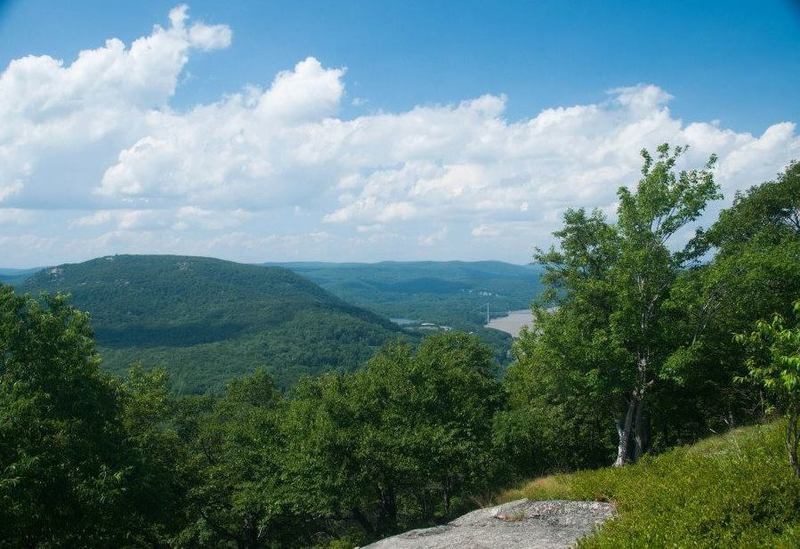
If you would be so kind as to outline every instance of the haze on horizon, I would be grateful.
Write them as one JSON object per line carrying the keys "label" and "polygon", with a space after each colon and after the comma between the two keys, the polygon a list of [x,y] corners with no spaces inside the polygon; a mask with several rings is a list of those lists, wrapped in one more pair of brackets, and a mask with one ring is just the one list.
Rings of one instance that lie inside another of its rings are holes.
{"label": "haze on horizon", "polygon": [[0,267],[51,265],[118,253],[167,253],[210,256],[247,262],[490,259],[527,263],[534,246],[547,246],[565,208],[586,206],[614,213],[617,186],[635,184],[641,164],[638,150],[664,142],[691,146],[685,164],[699,165],[712,153],[719,155],[716,176],[726,197],[708,215],[731,202],[735,192],[769,179],[800,154],[797,91],[800,80],[800,12],[794,3],[775,0],[754,8],[752,2],[710,2],[702,11],[688,3],[645,12],[613,3],[603,15],[590,2],[489,5],[476,2],[442,5],[384,3],[383,10],[353,2],[334,7],[314,2],[244,3],[234,8],[203,2],[182,5],[153,1],[111,10],[94,1],[67,10],[39,1],[0,4]]}

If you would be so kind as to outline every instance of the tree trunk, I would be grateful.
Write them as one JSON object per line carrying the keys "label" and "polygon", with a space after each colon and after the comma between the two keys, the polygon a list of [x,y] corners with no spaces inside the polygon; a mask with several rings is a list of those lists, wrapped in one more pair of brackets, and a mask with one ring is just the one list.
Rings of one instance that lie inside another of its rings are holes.
{"label": "tree trunk", "polygon": [[635,415],[634,428],[634,448],[632,461],[636,461],[649,449],[650,441],[650,425],[649,416],[645,410],[644,401],[642,400],[638,403]]}
{"label": "tree trunk", "polygon": [[362,511],[357,507],[353,507],[351,512],[352,516],[355,520],[362,528],[370,539],[375,536],[375,528]]}
{"label": "tree trunk", "polygon": [[617,419],[616,424],[618,435],[618,450],[617,457],[614,463],[614,467],[620,467],[630,462],[630,441],[633,421],[637,406],[637,399],[632,397],[628,403],[627,411],[623,419]]}
{"label": "tree trunk", "polygon": [[789,455],[789,461],[796,476],[800,478],[800,462],[798,462],[798,446],[800,443],[800,411],[796,407],[792,407],[788,415],[788,421],[786,435],[786,445]]}
{"label": "tree trunk", "polygon": [[261,545],[258,534],[257,519],[255,515],[250,514],[245,518],[243,531],[244,539],[243,547],[247,549],[257,549],[261,547]]}
{"label": "tree trunk", "polygon": [[381,501],[378,520],[378,528],[381,534],[394,533],[397,529],[397,515],[396,498],[393,486],[390,485],[382,489],[380,497]]}

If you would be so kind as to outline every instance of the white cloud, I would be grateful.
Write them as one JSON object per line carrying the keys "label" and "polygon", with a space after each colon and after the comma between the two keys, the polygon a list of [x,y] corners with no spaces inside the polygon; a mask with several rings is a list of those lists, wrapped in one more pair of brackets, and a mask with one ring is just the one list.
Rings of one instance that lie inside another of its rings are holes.
{"label": "white cloud", "polygon": [[501,232],[500,228],[496,225],[485,224],[481,224],[481,225],[474,227],[471,231],[472,236],[479,237],[492,237],[499,236]]}
{"label": "white cloud", "polygon": [[16,194],[22,190],[22,183],[19,181],[15,181],[4,185],[0,185],[0,202],[7,198]]}
{"label": "white cloud", "polygon": [[103,225],[109,223],[114,217],[114,211],[100,210],[78,218],[71,222],[70,226],[75,227],[82,227]]}
{"label": "white cloud", "polygon": [[[15,222],[17,233],[0,243],[0,254],[12,258],[24,236],[41,249],[78,254],[129,251],[221,253],[233,259],[280,253],[284,258],[337,259],[413,258],[445,250],[449,256],[527,260],[532,244],[545,244],[565,208],[572,206],[598,207],[612,212],[618,185],[636,183],[640,167],[639,149],[666,142],[691,145],[685,165],[700,165],[712,152],[719,155],[717,177],[730,199],[734,191],[770,178],[793,158],[800,158],[800,140],[793,122],[778,122],[757,135],[726,128],[716,121],[682,121],[669,111],[670,93],[652,83],[616,88],[598,103],[553,107],[514,122],[505,116],[506,96],[488,95],[451,104],[419,106],[403,112],[376,112],[347,119],[338,115],[346,95],[344,68],[330,68],[311,56],[275,76],[267,86],[252,86],[182,112],[169,106],[190,54],[227,47],[232,39],[228,26],[191,22],[185,5],[171,10],[167,28],[156,25],[150,34],[127,46],[115,38],[98,48],[81,52],[71,64],[45,56],[17,58],[0,75],[0,204],[21,211],[49,208],[72,208],[32,231]],[[75,245],[44,244],[61,239]],[[81,236],[63,235],[62,226]]]}
{"label": "white cloud", "polygon": [[15,208],[0,208],[0,225],[26,225],[32,223],[35,217],[35,212],[30,210]]}
{"label": "white cloud", "polygon": [[[99,174],[122,147],[128,147],[134,137],[146,134],[147,119],[155,109],[165,109],[176,88],[179,76],[193,49],[207,50],[228,47],[232,38],[228,26],[197,23],[187,26],[188,8],[180,6],[169,12],[170,26],[166,28],[156,25],[149,36],[136,39],[128,48],[119,38],[108,39],[103,47],[79,52],[77,58],[69,64],[49,56],[29,56],[13,60],[0,75],[0,199],[16,198],[20,205],[36,201],[41,194],[65,192],[64,166],[70,175]],[[90,200],[87,193],[75,198],[85,203]]]}
{"label": "white cloud", "polygon": [[419,244],[423,246],[433,246],[445,240],[447,236],[448,232],[447,226],[443,226],[438,230],[432,233],[418,237]]}

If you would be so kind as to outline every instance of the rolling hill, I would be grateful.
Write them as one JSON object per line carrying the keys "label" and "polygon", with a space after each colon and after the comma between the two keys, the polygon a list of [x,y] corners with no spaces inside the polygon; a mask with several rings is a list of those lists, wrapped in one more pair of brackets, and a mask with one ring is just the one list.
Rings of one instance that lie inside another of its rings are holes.
{"label": "rolling hill", "polygon": [[280,385],[289,386],[301,376],[329,370],[349,370],[357,367],[388,339],[401,336],[403,332],[398,326],[372,312],[349,304],[306,279],[284,268],[247,265],[207,258],[175,256],[146,256],[118,255],[44,269],[29,277],[18,289],[25,291],[70,292],[76,307],[90,311],[99,349],[107,369],[120,373],[136,360],[146,366],[163,365],[170,371],[179,389],[185,392],[199,392],[219,389],[227,380],[262,366],[274,374]]}
{"label": "rolling hill", "polygon": [[528,309],[532,301],[542,289],[540,282],[541,268],[533,265],[517,265],[496,261],[479,261],[473,262],[455,261],[439,262],[426,261],[422,262],[338,263],[302,262],[271,264],[285,267],[311,280],[342,299],[387,317],[413,324],[429,323],[477,333],[493,348],[497,359],[502,363],[507,361],[511,338],[508,334],[484,327],[487,305],[491,316],[501,316],[512,310]]}
{"label": "rolling hill", "polygon": [[41,270],[41,268],[20,269],[0,268],[0,283],[16,286],[23,284],[25,280],[26,280],[35,273]]}
{"label": "rolling hill", "polygon": [[528,308],[532,300],[541,290],[539,279],[541,272],[539,267],[530,265],[517,265],[494,261],[463,262],[459,261],[429,262],[326,263],[301,262],[271,264],[284,267],[304,276],[345,300],[392,318],[402,318],[451,325],[459,329],[484,325],[487,304],[493,317],[511,310]]}

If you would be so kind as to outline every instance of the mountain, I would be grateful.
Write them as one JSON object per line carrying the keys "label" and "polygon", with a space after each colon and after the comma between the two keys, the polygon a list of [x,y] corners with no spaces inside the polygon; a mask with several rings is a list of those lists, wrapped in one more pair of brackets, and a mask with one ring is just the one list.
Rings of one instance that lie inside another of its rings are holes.
{"label": "mountain", "polygon": [[16,286],[20,285],[32,275],[42,269],[40,268],[20,269],[0,268],[0,283]]}
{"label": "mountain", "polygon": [[516,265],[495,261],[465,262],[461,261],[429,262],[327,263],[300,262],[271,264],[282,266],[306,277],[341,298],[389,317],[467,327],[482,326],[485,321],[487,304],[493,317],[512,310],[529,308],[532,300],[541,290],[539,279],[541,268],[531,265]]}
{"label": "mountain", "polygon": [[387,317],[395,319],[412,329],[427,331],[425,323],[478,333],[493,349],[496,357],[502,364],[508,360],[512,336],[493,329],[484,328],[488,308],[492,317],[505,315],[509,311],[529,308],[532,301],[543,289],[540,283],[541,267],[533,265],[517,265],[496,261],[479,261],[473,262],[455,261],[439,262],[416,262],[340,263],[302,262],[270,264],[287,268],[311,280],[342,299]]}
{"label": "mountain", "polygon": [[183,392],[199,392],[218,389],[229,379],[263,366],[273,373],[281,386],[291,386],[302,374],[314,374],[328,370],[349,370],[358,367],[383,343],[404,333],[398,326],[372,312],[349,304],[310,281],[284,268],[240,264],[216,259],[195,257],[118,255],[44,269],[28,278],[20,287],[21,291],[70,292],[76,307],[90,312],[99,350],[106,367],[115,372],[123,371],[137,360],[146,366],[165,365]]}

